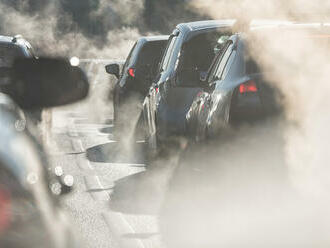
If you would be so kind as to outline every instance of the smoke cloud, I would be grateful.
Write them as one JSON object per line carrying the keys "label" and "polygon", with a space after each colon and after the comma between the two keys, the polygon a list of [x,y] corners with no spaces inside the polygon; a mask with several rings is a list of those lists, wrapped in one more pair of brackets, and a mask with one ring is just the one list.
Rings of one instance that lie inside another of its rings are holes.
{"label": "smoke cloud", "polygon": [[[327,132],[325,126],[329,122],[328,113],[328,83],[329,69],[328,65],[329,49],[328,43],[320,45],[317,39],[308,39],[310,32],[303,29],[292,34],[282,35],[278,33],[265,32],[254,36],[248,41],[252,56],[261,64],[265,71],[275,71],[268,79],[276,86],[280,88],[285,97],[285,105],[286,115],[290,123],[288,123],[287,144],[286,142],[289,164],[293,168],[299,170],[299,175],[304,175],[306,180],[303,184],[312,181],[326,191],[328,190],[328,184],[321,174],[328,170],[326,166],[327,156],[324,150]],[[300,22],[325,21],[325,13],[329,13],[330,7],[330,1],[250,1],[201,1],[195,0],[192,4],[197,8],[210,14],[217,19],[229,17],[238,17],[248,20],[261,18],[291,20],[296,20]],[[268,46],[266,54],[260,54],[260,48]],[[318,27],[328,27],[327,23]],[[319,192],[320,188],[313,193]],[[309,183],[307,188],[311,189]]]}
{"label": "smoke cloud", "polygon": [[[302,247],[327,247],[330,243],[327,233],[328,227],[329,158],[327,145],[329,137],[328,126],[330,121],[329,114],[329,39],[326,33],[320,43],[320,35],[315,35],[305,28],[292,32],[278,31],[272,32],[253,31],[247,40],[251,55],[265,71],[269,72],[266,79],[282,92],[285,117],[263,123],[244,126],[237,129],[229,130],[215,142],[191,147],[181,159],[169,185],[169,190],[162,209],[161,226],[164,240],[169,247]],[[191,7],[215,19],[235,18],[243,22],[249,22],[254,19],[273,19],[303,22],[324,22],[330,9],[330,1],[257,1],[239,0],[235,1],[195,0],[189,3]],[[326,29],[330,24],[314,24],[314,30]]]}
{"label": "smoke cloud", "polygon": [[[31,4],[36,1],[20,1],[13,3],[5,1],[0,2],[1,26],[2,34],[10,35],[21,34],[35,47],[38,53],[65,56],[78,56],[86,58],[124,58],[127,54],[132,43],[140,34],[136,26],[130,25],[137,20],[143,7],[142,3],[138,4],[139,1],[129,1],[117,3],[110,3],[107,1],[50,1],[43,4]],[[132,10],[128,13],[118,11],[122,9],[125,3]]]}

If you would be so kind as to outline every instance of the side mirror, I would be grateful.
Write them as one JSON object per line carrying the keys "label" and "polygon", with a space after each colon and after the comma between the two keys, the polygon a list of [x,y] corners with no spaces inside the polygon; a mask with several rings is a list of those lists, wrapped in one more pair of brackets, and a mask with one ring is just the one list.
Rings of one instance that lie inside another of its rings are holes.
{"label": "side mirror", "polygon": [[177,71],[176,80],[176,86],[179,87],[190,87],[194,88],[194,87],[198,88],[201,87],[201,72],[197,71],[199,70],[191,69],[185,69],[187,70],[182,70],[178,72]]}
{"label": "side mirror", "polygon": [[80,68],[71,66],[71,64],[66,59],[46,58],[20,58],[15,61],[11,70],[11,83],[6,86],[6,93],[12,97],[22,109],[29,110],[59,106],[75,102],[84,98],[87,96],[89,88],[88,80],[85,74]]}
{"label": "side mirror", "polygon": [[116,76],[117,80],[118,78],[119,80],[120,68],[118,64],[108,64],[110,65],[106,65],[105,68],[105,69],[108,74],[112,74],[112,75]]}

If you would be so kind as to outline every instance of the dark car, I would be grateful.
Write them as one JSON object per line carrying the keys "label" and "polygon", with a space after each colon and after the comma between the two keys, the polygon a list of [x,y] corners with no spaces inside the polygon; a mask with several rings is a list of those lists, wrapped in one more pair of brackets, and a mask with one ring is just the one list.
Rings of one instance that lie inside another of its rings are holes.
{"label": "dark car", "polygon": [[185,129],[185,117],[196,95],[201,91],[200,86],[191,80],[193,76],[200,77],[204,77],[212,62],[219,46],[219,36],[227,37],[232,34],[231,29],[235,22],[234,20],[224,20],[222,21],[205,21],[179,24],[171,35],[155,81],[144,101],[143,108],[143,116],[146,135],[145,139],[152,149],[156,148],[158,143],[166,140],[170,136],[183,134]]}
{"label": "dark car", "polygon": [[[17,58],[32,58],[36,57],[35,53],[30,43],[20,35],[13,36],[15,37],[7,36],[0,36],[0,69],[3,73],[3,68],[7,68],[12,66],[13,61]],[[41,115],[42,109],[36,109],[38,110],[29,111],[25,113],[28,120],[36,124],[41,121]],[[7,80],[6,76],[0,72],[0,80],[3,81]]]}
{"label": "dark car", "polygon": [[[283,108],[281,105],[282,94],[266,80],[266,75],[270,76],[276,69],[280,71],[286,70],[296,75],[307,76],[306,72],[301,71],[296,68],[290,71],[286,61],[282,58],[275,59],[270,70],[265,72],[259,65],[259,63],[254,59],[258,56],[252,56],[247,41],[253,39],[253,37],[264,37],[257,32],[259,32],[264,35],[270,32],[273,37],[278,39],[282,38],[282,42],[292,41],[292,36],[295,43],[297,39],[318,39],[318,42],[329,43],[329,29],[326,27],[315,26],[306,24],[289,24],[272,27],[266,27],[243,33],[233,35],[227,42],[223,50],[216,58],[209,71],[207,78],[200,84],[203,89],[195,99],[187,115],[187,135],[198,141],[213,137],[217,137],[226,128],[248,123],[253,123],[276,116],[282,113]],[[269,54],[266,43],[264,48],[260,47],[259,52],[263,54]],[[304,60],[300,64],[304,69]],[[295,50],[291,48],[291,54]],[[279,63],[280,59],[284,60]],[[286,78],[290,78],[289,74]],[[306,34],[311,34],[310,37]],[[298,32],[305,32],[302,34]]]}
{"label": "dark car", "polygon": [[18,35],[13,37],[9,36],[0,36],[0,67],[7,67],[11,65],[17,57],[35,57],[33,49],[30,43],[21,36]]}
{"label": "dark car", "polygon": [[61,207],[59,196],[69,192],[72,185],[72,177],[63,175],[60,169],[56,168],[56,173],[50,171],[46,156],[43,147],[30,132],[22,118],[20,109],[27,110],[57,106],[73,102],[84,98],[88,91],[88,80],[80,69],[72,67],[69,62],[58,59],[29,59],[23,58],[15,61],[10,71],[10,77],[6,84],[1,85],[2,91],[7,94],[0,94],[0,230],[0,247],[12,248],[31,247],[35,248],[39,247],[66,248],[79,247],[76,243],[68,220]]}
{"label": "dark car", "polygon": [[119,64],[111,64],[106,66],[106,71],[110,74],[115,75],[118,79],[113,91],[114,124],[118,139],[121,133],[122,134],[126,126],[132,122],[134,122],[134,116],[138,116],[139,111],[135,109],[137,105],[141,104],[155,76],[162,56],[168,40],[168,36],[152,36],[148,37],[142,37],[135,43],[128,56],[120,74]]}

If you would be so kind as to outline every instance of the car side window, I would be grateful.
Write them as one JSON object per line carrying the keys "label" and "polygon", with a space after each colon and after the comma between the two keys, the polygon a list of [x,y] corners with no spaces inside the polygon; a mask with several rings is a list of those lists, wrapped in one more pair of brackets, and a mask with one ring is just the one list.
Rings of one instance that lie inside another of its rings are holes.
{"label": "car side window", "polygon": [[233,45],[232,41],[230,41],[226,50],[223,55],[221,59],[218,67],[215,74],[216,78],[222,80],[223,78],[224,70],[231,55],[233,50]]}

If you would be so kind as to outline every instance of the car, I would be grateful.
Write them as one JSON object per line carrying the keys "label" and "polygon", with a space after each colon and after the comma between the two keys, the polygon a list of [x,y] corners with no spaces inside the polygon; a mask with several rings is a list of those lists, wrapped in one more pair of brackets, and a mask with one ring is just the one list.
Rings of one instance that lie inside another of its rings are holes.
{"label": "car", "polygon": [[[0,36],[0,68],[6,67],[10,67],[13,62],[16,58],[35,58],[37,57],[33,48],[29,42],[20,35],[14,36]],[[42,109],[37,109],[35,110],[24,113],[28,122],[31,122],[31,124],[37,124],[41,121],[42,117]],[[6,80],[2,78],[0,80]]]}
{"label": "car", "polygon": [[1,56],[0,59],[0,63],[1,67],[8,66],[9,66],[14,62],[15,58],[20,57],[24,57],[31,58],[36,57],[33,49],[30,43],[21,36],[19,35],[15,35],[17,36],[0,36],[0,52]]}
{"label": "car", "polygon": [[53,107],[77,101],[87,96],[88,90],[88,80],[82,71],[78,68],[72,67],[68,61],[62,59],[38,58],[18,58],[10,69],[10,77],[6,85],[1,85],[2,94],[0,94],[0,228],[0,247],[16,248],[25,247],[38,247],[67,248],[78,247],[68,220],[60,204],[60,196],[70,192],[74,178],[64,174],[59,166],[51,173],[43,147],[25,125],[20,110],[28,111],[41,108]]}
{"label": "car", "polygon": [[[211,67],[205,80],[201,81],[199,85],[203,89],[194,100],[186,116],[187,135],[191,140],[199,142],[218,137],[222,133],[229,128],[234,128],[243,124],[251,124],[280,115],[283,111],[281,92],[265,79],[265,75],[270,75],[271,71],[264,72],[260,67],[258,62],[250,55],[251,51],[248,49],[247,40],[254,36],[258,37],[259,32],[263,33],[270,32],[276,37],[288,37],[286,41],[297,32],[303,31],[307,33],[311,33],[311,37],[315,37],[319,39],[328,39],[329,32],[328,28],[313,24],[291,23],[291,24],[253,29],[246,32],[234,34],[226,43],[225,47],[222,52],[218,54]],[[274,60],[273,69],[278,65],[284,65]],[[268,53],[265,49],[264,53]],[[303,73],[298,71],[295,73]]]}
{"label": "car", "polygon": [[145,98],[143,105],[142,120],[137,127],[143,126],[144,138],[149,147],[148,151],[157,151],[158,147],[160,143],[166,143],[169,137],[184,134],[185,126],[185,117],[195,97],[202,89],[190,80],[192,76],[203,77],[206,73],[213,60],[216,52],[222,42],[218,42],[220,36],[227,37],[232,34],[231,28],[235,24],[235,20],[221,20],[219,21],[203,21],[179,24],[174,30],[169,39],[155,82],[150,89],[148,94]]}
{"label": "car", "polygon": [[110,64],[106,66],[107,73],[115,75],[118,80],[114,88],[113,93],[114,125],[114,130],[115,137],[120,138],[120,136],[127,132],[127,125],[134,121],[132,116],[138,116],[139,110],[135,109],[137,105],[141,105],[144,98],[154,78],[158,68],[158,66],[167,43],[169,36],[150,36],[146,37],[142,37],[138,39],[132,48],[126,60],[121,73],[120,72],[120,66],[117,64]]}

